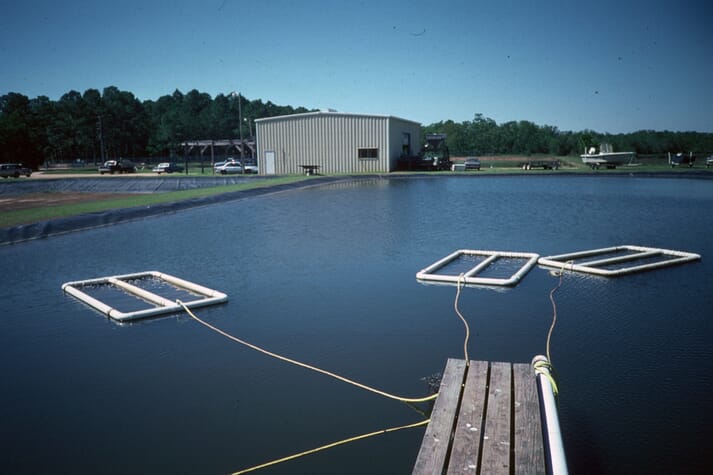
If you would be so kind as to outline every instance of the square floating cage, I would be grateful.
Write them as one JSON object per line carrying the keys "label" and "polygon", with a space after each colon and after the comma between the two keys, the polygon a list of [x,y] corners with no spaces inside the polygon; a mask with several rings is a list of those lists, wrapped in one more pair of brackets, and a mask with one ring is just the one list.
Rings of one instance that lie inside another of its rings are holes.
{"label": "square floating cage", "polygon": [[[522,278],[536,263],[539,255],[532,253],[474,250],[458,250],[422,270],[416,274],[418,280],[447,283],[460,283],[478,285],[501,286],[515,286]],[[497,268],[498,272],[491,272]],[[488,276],[488,272],[494,274]]]}
{"label": "square floating cage", "polygon": [[543,257],[539,259],[538,264],[547,267],[574,271],[608,277],[612,277],[681,264],[701,259],[700,254],[650,247],[627,245],[618,246]]}
{"label": "square floating cage", "polygon": [[[175,301],[179,298],[187,308],[193,308],[227,302],[227,294],[157,271],[148,271],[144,272],[63,283],[62,290],[116,321],[123,322],[183,311],[183,307]],[[122,305],[123,312],[101,300],[110,298],[112,305]]]}

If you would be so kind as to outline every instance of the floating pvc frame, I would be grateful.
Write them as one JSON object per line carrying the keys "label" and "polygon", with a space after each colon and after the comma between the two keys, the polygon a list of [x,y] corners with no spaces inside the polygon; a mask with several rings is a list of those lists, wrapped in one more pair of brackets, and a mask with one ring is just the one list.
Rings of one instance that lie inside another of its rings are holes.
{"label": "floating pvc frame", "polygon": [[[613,247],[582,251],[565,254],[541,257],[537,263],[543,266],[574,271],[608,277],[612,277],[671,266],[702,259],[700,255],[694,253],[658,248],[629,245],[622,245]],[[643,264],[636,264],[615,269],[607,269],[599,266],[603,266],[651,258],[657,256],[665,256],[666,260]],[[596,256],[615,253],[629,250],[631,253],[618,256],[597,259]],[[579,259],[590,258],[594,258],[583,262],[574,262]]]}
{"label": "floating pvc frame", "polygon": [[[143,272],[64,283],[61,289],[98,311],[117,321],[121,322],[153,317],[158,315],[183,311],[183,307],[176,302],[136,286],[126,281],[150,277],[155,278],[182,290],[196,294],[200,297],[183,303],[187,308],[194,308],[226,302],[227,294],[157,271],[148,271]],[[128,312],[123,312],[106,304],[82,291],[82,287],[109,284],[154,306],[146,309]]]}
{"label": "floating pvc frame", "polygon": [[[539,255],[534,253],[511,252],[476,250],[464,250],[458,250],[418,272],[416,276],[418,280],[453,283],[462,282],[466,284],[501,286],[515,286],[522,278],[537,262]],[[483,271],[497,260],[502,258],[517,259],[526,259],[525,263],[513,274],[507,278],[477,277],[477,274]],[[463,274],[457,275],[438,274],[434,273],[448,264],[464,255],[469,256],[485,256],[485,259]]]}

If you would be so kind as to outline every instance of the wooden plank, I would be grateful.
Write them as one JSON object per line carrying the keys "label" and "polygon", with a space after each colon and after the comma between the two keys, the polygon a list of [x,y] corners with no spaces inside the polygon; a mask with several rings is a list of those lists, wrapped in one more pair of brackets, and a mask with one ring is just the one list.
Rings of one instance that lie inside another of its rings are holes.
{"label": "wooden plank", "polygon": [[454,436],[447,474],[459,474],[478,473],[478,458],[480,450],[483,427],[483,421],[487,389],[488,363],[483,361],[471,361],[466,377],[466,381],[460,408],[454,432]]}
{"label": "wooden plank", "polygon": [[511,435],[511,398],[512,376],[512,365],[508,363],[492,362],[491,368],[488,393],[487,410],[482,446],[481,473],[489,474],[500,473],[509,473],[510,469]]}
{"label": "wooden plank", "polygon": [[[546,469],[538,393],[535,376],[529,364],[495,363],[472,361],[466,372],[465,361],[449,359],[444,373],[439,396],[435,403],[413,473],[418,474],[511,474],[546,474]],[[444,463],[448,464],[446,473]]]}
{"label": "wooden plank", "polygon": [[530,365],[526,364],[513,364],[514,390],[514,474],[545,474],[545,463],[540,413],[535,374]]}
{"label": "wooden plank", "polygon": [[464,378],[466,365],[464,360],[448,359],[439,390],[439,395],[435,402],[431,415],[431,420],[426,429],[421,447],[412,474],[427,475],[439,474],[443,472],[447,458],[456,413]]}

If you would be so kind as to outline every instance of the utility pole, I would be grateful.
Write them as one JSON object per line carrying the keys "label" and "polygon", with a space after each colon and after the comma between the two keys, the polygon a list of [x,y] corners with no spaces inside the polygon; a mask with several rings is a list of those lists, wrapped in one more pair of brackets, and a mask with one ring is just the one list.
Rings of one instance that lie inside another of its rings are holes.
{"label": "utility pole", "polygon": [[240,149],[240,161],[242,166],[244,167],[244,146],[242,126],[243,120],[242,115],[241,100],[241,96],[240,92],[233,91],[230,95],[232,97],[237,97],[238,101],[239,117],[239,127]]}
{"label": "utility pole", "polygon": [[242,126],[243,121],[242,117],[241,102],[241,95],[239,91],[238,94],[239,117],[240,140],[240,149],[241,165],[244,166],[244,146]]}
{"label": "utility pole", "polygon": [[[255,136],[253,135],[252,126],[252,120],[248,118],[244,118],[243,120],[247,123],[248,123],[249,131],[248,129],[249,135],[249,140],[252,140],[254,145],[255,143]],[[254,154],[253,154],[251,149],[251,157],[254,161],[255,159]]]}
{"label": "utility pole", "polygon": [[101,163],[102,165],[105,161],[105,148],[103,134],[103,130],[102,119],[101,115],[96,116],[98,120],[97,129],[98,127],[98,132],[100,143],[100,153]]}

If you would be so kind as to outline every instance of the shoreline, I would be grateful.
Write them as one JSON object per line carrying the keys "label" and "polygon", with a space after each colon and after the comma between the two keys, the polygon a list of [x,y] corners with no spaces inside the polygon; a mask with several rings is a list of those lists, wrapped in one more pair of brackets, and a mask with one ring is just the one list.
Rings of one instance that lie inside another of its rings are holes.
{"label": "shoreline", "polygon": [[[481,173],[477,172],[415,173],[407,172],[383,174],[329,176],[319,176],[291,183],[270,184],[250,189],[217,193],[206,197],[185,199],[163,203],[111,209],[0,228],[0,246],[20,243],[98,227],[102,227],[164,214],[230,201],[235,201],[298,189],[303,189],[327,185],[334,183],[368,180],[413,179],[436,179],[442,177],[455,177],[465,179],[486,179],[490,177],[545,176],[572,177],[576,176],[632,178],[668,178],[713,179],[713,172],[701,170],[657,171],[638,171],[634,170],[609,172],[595,171],[561,171],[540,170],[534,171]],[[38,199],[37,207],[51,206],[53,192],[45,192],[48,197],[45,203]],[[97,193],[79,192],[85,194],[85,201],[91,201]],[[102,193],[102,197],[117,197],[120,190],[116,194]],[[76,178],[65,178],[70,181],[84,181]],[[140,180],[146,179],[133,175],[133,179]],[[52,177],[59,181],[63,178]]]}

